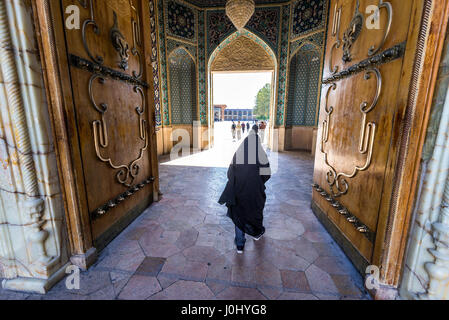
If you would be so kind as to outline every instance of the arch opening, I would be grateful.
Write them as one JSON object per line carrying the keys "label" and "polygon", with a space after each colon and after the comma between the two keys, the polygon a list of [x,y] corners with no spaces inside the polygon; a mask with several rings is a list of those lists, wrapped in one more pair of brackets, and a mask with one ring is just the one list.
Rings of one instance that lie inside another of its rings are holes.
{"label": "arch opening", "polygon": [[[214,77],[225,74],[233,74],[237,76],[240,74],[245,74],[268,73],[270,79],[267,83],[269,90],[269,103],[267,119],[259,119],[268,122],[266,133],[265,143],[270,147],[272,146],[272,137],[275,109],[276,84],[278,71],[278,63],[276,55],[268,44],[262,39],[250,31],[245,29],[235,32],[229,36],[218,45],[209,57],[208,64],[208,118],[209,138],[210,146],[214,146],[214,136],[218,133],[215,127],[216,122],[237,121],[251,122],[259,117],[254,112],[255,103],[247,106],[241,106],[242,110],[235,110],[229,107],[227,113],[223,105],[215,105],[214,96]],[[228,125],[224,124],[220,124],[221,127],[226,126],[230,126],[230,122]],[[257,91],[253,98],[256,100]]]}

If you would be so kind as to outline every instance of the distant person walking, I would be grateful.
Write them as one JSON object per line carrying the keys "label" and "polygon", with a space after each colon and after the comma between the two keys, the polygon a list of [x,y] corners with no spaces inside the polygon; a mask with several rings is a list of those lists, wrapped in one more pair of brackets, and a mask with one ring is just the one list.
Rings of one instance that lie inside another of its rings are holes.
{"label": "distant person walking", "polygon": [[250,125],[249,121],[246,125],[248,133],[249,133],[250,129]]}
{"label": "distant person walking", "polygon": [[265,133],[266,125],[264,121],[262,121],[259,125],[259,134],[261,139],[261,143],[263,144],[265,139]]}
{"label": "distant person walking", "polygon": [[237,140],[236,139],[236,125],[234,121],[233,120],[231,128],[233,141]]}
{"label": "distant person walking", "polygon": [[238,121],[237,128],[236,127],[237,135],[238,140],[241,140],[242,136],[242,126],[240,121]]}
{"label": "distant person walking", "polygon": [[245,123],[242,123],[242,131],[244,135],[245,133],[246,126]]}

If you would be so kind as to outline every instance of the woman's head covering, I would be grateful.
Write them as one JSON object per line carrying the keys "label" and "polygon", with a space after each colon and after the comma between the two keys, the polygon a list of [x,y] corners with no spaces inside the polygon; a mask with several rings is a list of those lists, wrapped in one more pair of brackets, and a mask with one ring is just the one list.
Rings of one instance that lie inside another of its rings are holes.
{"label": "woman's head covering", "polygon": [[257,125],[253,125],[252,130],[254,130],[257,134],[259,129]]}

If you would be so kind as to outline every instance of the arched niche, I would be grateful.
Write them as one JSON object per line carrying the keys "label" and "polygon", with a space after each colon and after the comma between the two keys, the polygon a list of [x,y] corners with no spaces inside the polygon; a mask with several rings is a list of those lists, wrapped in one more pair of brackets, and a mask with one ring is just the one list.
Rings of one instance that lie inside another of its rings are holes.
{"label": "arched niche", "polygon": [[191,125],[198,119],[197,102],[197,78],[196,67],[194,59],[186,49],[182,47],[178,47],[169,54],[168,61],[170,106],[171,120],[172,125]]}
{"label": "arched niche", "polygon": [[317,126],[317,117],[319,105],[319,90],[321,71],[321,60],[322,62],[321,50],[314,44],[305,42],[292,56],[289,65],[288,95],[286,113],[286,139],[285,144],[287,149],[294,149],[313,150],[313,137],[314,133],[313,129]]}
{"label": "arched niche", "polygon": [[313,151],[313,141],[316,134],[317,118],[319,106],[321,67],[322,58],[321,49],[312,43],[306,42],[291,55],[288,70],[288,92],[286,112],[286,120],[285,145],[286,149],[297,149]]}
{"label": "arched niche", "polygon": [[297,125],[302,126],[307,126],[311,127],[316,126],[316,121],[320,78],[321,56],[319,48],[312,44],[306,43],[297,50],[295,54],[291,57],[289,68],[288,102],[287,105],[287,117],[286,122],[287,126]]}

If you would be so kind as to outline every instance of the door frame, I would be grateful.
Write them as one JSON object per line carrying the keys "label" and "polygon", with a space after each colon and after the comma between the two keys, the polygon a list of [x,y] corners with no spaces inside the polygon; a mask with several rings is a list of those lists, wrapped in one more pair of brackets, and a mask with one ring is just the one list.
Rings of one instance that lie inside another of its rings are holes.
{"label": "door frame", "polygon": [[[408,43],[418,43],[418,52],[406,52],[406,56],[414,61],[414,68],[408,71],[412,81],[412,87],[401,87],[400,100],[406,107],[400,119],[395,121],[395,131],[401,138],[397,155],[387,163],[396,167],[394,180],[393,193],[388,195],[389,215],[379,222],[374,257],[374,261],[382,266],[380,282],[385,286],[385,290],[377,290],[376,297],[381,299],[391,295],[391,289],[395,290],[401,278],[410,225],[417,192],[420,160],[426,133],[445,37],[449,13],[449,0],[426,0],[413,2],[419,19],[408,36]],[[92,238],[84,187],[84,179],[77,174],[81,162],[79,152],[71,152],[71,144],[78,145],[73,136],[74,125],[70,120],[70,112],[73,108],[70,89],[70,82],[63,27],[63,18],[59,3],[51,0],[32,0],[33,12],[44,78],[48,107],[52,125],[60,180],[64,201],[67,230],[72,255],[71,262],[85,269],[95,261],[96,255]],[[154,104],[151,109],[149,131],[151,142],[152,165],[156,179],[153,185],[154,194],[157,199],[159,187],[158,165],[156,159],[156,139],[154,123]],[[145,1],[140,1],[144,15],[142,22],[149,26],[149,11]],[[144,48],[151,48],[149,29],[144,27]],[[148,78],[152,80],[151,60],[147,55],[145,66]],[[150,80],[148,91],[154,87]]]}
{"label": "door frame", "polygon": [[382,206],[388,207],[388,215],[379,220],[378,227],[379,233],[376,239],[373,257],[373,262],[381,267],[380,281],[385,290],[377,290],[375,297],[381,299],[390,297],[392,288],[396,296],[402,274],[410,227],[418,191],[421,158],[429,121],[444,44],[449,14],[449,0],[414,0],[413,12],[417,12],[412,21],[406,44],[416,43],[416,51],[406,51],[404,61],[412,68],[406,68],[401,80],[403,84],[410,82],[410,86],[400,85],[398,104],[403,105],[403,113],[399,114],[393,125],[393,131],[399,144],[395,146],[396,153],[389,157],[387,165],[395,168],[391,193],[382,195]]}
{"label": "door frame", "polygon": [[[393,120],[392,127],[393,134],[391,140],[395,142],[392,146],[385,167],[392,168],[389,175],[385,177],[385,181],[391,181],[390,185],[383,188],[381,199],[380,214],[377,226],[377,232],[370,264],[378,267],[380,272],[378,280],[379,288],[370,290],[375,299],[395,299],[398,295],[398,288],[403,272],[405,257],[412,218],[418,191],[421,157],[426,136],[441,59],[448,25],[449,9],[449,0],[413,0],[412,14],[406,41],[407,45],[405,52],[397,99],[398,113]],[[343,234],[327,218],[318,205],[313,202],[312,207],[334,237],[362,274],[365,272],[365,261]]]}
{"label": "door frame", "polygon": [[[84,270],[94,263],[97,257],[97,251],[94,245],[90,221],[90,214],[88,209],[85,184],[82,166],[81,151],[78,139],[78,130],[76,124],[66,43],[65,44],[64,18],[60,0],[32,0],[33,16],[42,66],[48,107],[55,145],[60,183],[64,201],[65,219],[71,254],[71,262]],[[149,147],[152,173],[156,180],[152,183],[153,195],[153,201],[158,201],[159,193],[159,177],[156,140],[153,71],[151,67],[151,54],[146,54],[144,58],[143,71],[149,81],[146,94],[149,116],[148,132],[150,139]],[[157,14],[155,1],[138,0],[143,28],[143,48],[145,53],[151,52],[150,17],[150,5],[154,5],[153,15]]]}

